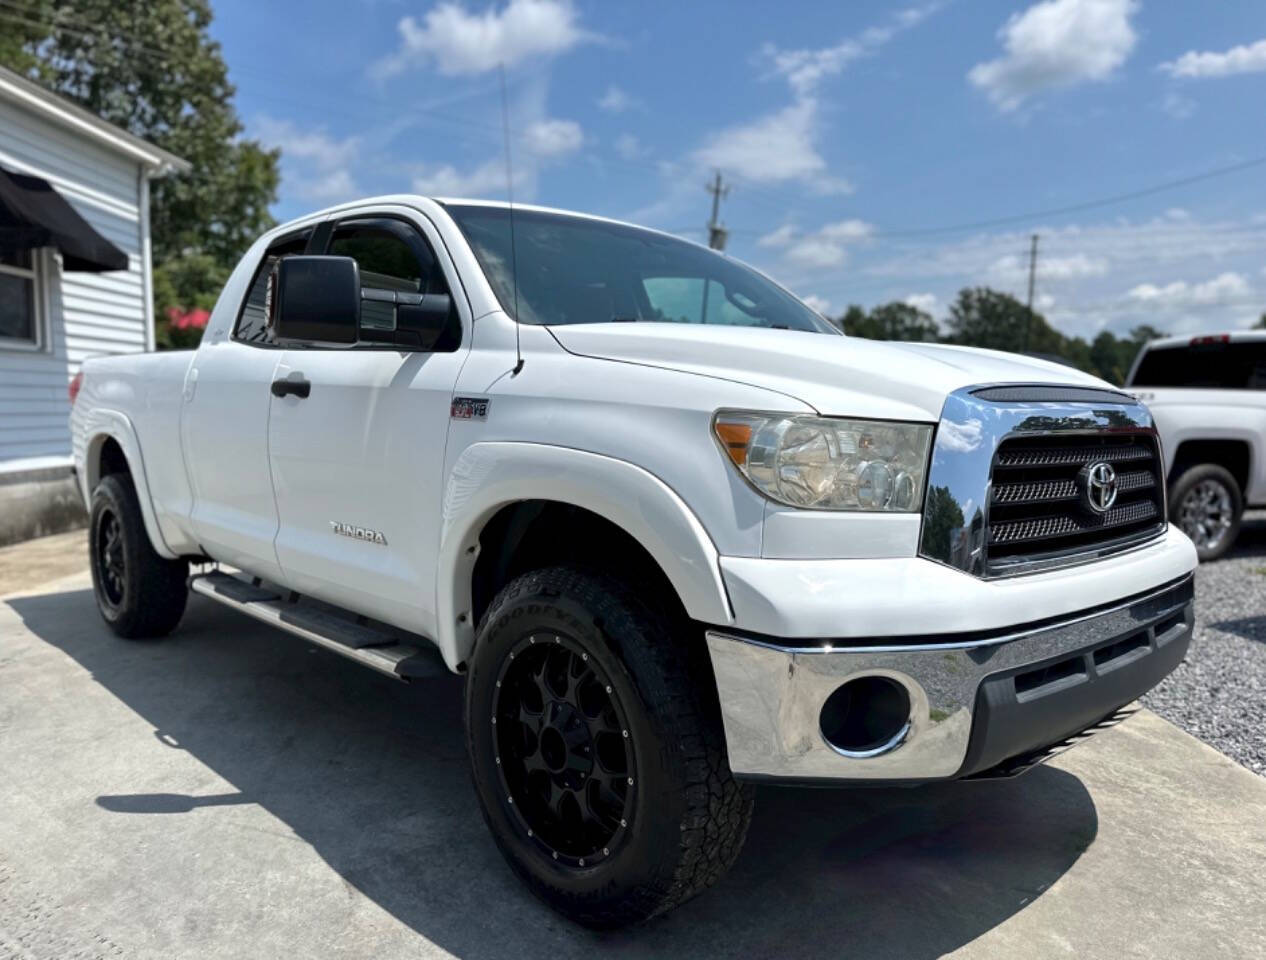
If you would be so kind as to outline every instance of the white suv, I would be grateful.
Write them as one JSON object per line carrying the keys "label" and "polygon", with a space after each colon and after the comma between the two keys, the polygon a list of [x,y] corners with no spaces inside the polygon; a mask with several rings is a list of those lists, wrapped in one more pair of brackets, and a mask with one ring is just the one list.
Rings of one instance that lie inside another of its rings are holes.
{"label": "white suv", "polygon": [[1125,385],[1152,410],[1168,464],[1170,518],[1195,542],[1201,561],[1222,557],[1235,541],[1245,507],[1266,505],[1266,459],[1262,458],[1266,433],[1266,330],[1233,333],[1159,339],[1144,345],[1136,359]]}

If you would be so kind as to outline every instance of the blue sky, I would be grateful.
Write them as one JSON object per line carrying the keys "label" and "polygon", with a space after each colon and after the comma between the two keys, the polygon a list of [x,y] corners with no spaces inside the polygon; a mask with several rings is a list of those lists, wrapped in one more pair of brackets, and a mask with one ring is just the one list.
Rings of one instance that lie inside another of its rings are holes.
{"label": "blue sky", "polygon": [[718,167],[732,188],[721,209],[733,256],[750,261],[834,316],[847,304],[910,300],[940,318],[961,286],[984,283],[1025,296],[1029,234],[1040,234],[1036,305],[1066,333],[1123,332],[1143,321],[1176,334],[1251,325],[1266,308],[1266,163],[1103,206],[1058,212],[1266,158],[1266,6],[1258,0],[1047,0],[1037,4],[955,0],[910,3],[606,3],[559,0],[398,0],[322,0],[290,6],[219,0],[213,32],[222,43],[248,135],[282,148],[281,220],[346,199],[391,192],[505,197],[498,63],[505,63],[517,199],[633,220],[702,240],[710,201],[703,184]]}

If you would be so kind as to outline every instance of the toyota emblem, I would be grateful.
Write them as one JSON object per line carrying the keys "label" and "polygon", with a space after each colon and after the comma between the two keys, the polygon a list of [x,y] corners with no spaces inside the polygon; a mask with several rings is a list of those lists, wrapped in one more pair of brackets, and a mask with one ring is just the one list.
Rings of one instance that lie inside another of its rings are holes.
{"label": "toyota emblem", "polygon": [[1089,465],[1082,470],[1082,495],[1084,504],[1093,514],[1103,515],[1114,505],[1118,492],[1117,480],[1115,470],[1109,463],[1100,461]]}

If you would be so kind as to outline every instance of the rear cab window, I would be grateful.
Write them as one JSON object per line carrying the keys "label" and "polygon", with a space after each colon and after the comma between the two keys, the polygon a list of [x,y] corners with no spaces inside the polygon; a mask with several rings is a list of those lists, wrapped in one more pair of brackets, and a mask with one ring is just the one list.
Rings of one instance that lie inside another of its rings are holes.
{"label": "rear cab window", "polygon": [[1222,337],[1199,337],[1188,343],[1153,347],[1145,351],[1129,384],[1133,387],[1256,390],[1266,389],[1266,341],[1231,341]]}

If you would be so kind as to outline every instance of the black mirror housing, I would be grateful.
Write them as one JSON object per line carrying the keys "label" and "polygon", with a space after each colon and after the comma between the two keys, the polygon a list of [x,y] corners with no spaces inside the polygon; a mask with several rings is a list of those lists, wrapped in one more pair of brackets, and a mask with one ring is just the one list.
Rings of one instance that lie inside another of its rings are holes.
{"label": "black mirror housing", "polygon": [[460,322],[449,295],[432,293],[425,295],[418,304],[397,304],[397,324],[395,341],[399,345],[428,352],[454,352],[460,347],[461,335]]}
{"label": "black mirror housing", "polygon": [[274,301],[270,314],[277,342],[296,341],[353,345],[359,338],[361,291],[358,263],[354,258],[334,256],[291,256],[280,260],[276,267]]}

